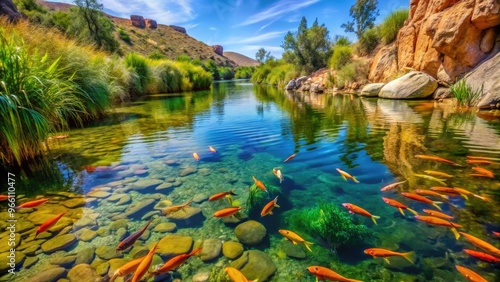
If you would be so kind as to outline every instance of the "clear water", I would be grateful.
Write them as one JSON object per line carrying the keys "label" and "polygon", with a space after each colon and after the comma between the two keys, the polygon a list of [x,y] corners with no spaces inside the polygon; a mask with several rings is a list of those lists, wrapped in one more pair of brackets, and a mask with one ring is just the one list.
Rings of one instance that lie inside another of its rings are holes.
{"label": "clear water", "polygon": [[[445,183],[455,187],[462,187],[492,200],[485,202],[473,197],[467,201],[458,196],[443,204],[443,211],[455,216],[454,222],[463,225],[462,231],[473,234],[499,247],[500,239],[491,235],[491,231],[500,231],[500,185],[497,179],[471,177],[472,166],[465,163],[467,155],[496,158],[500,164],[500,122],[489,115],[485,119],[471,112],[456,112],[450,107],[430,101],[402,101],[363,99],[349,95],[298,95],[274,89],[255,86],[246,81],[214,83],[211,91],[172,95],[158,95],[114,109],[110,118],[83,129],[70,130],[68,138],[49,141],[51,156],[56,156],[55,171],[61,171],[60,181],[18,188],[22,201],[38,197],[49,197],[50,201],[37,209],[41,213],[56,214],[68,209],[62,202],[82,195],[89,201],[82,207],[71,208],[67,216],[76,225],[103,232],[87,242],[80,240],[63,250],[48,255],[39,249],[26,257],[39,257],[38,261],[28,268],[19,263],[16,277],[4,275],[3,281],[28,281],[51,266],[51,259],[78,253],[87,248],[106,245],[115,247],[120,241],[110,225],[127,212],[131,206],[154,198],[154,204],[167,199],[176,205],[195,199],[191,206],[201,209],[204,218],[180,223],[172,233],[190,236],[196,241],[210,238],[238,241],[234,233],[234,225],[225,225],[221,219],[212,217],[214,212],[228,206],[226,201],[210,202],[206,200],[212,194],[233,189],[237,195],[232,198],[244,205],[254,176],[277,191],[279,208],[274,209],[274,214],[263,218],[259,215],[261,207],[270,200],[266,196],[248,216],[266,226],[267,236],[258,246],[245,246],[245,250],[256,249],[267,253],[278,269],[267,281],[316,281],[306,270],[306,266],[317,265],[328,267],[347,277],[367,281],[466,281],[455,269],[455,264],[463,265],[482,275],[489,281],[499,281],[500,274],[497,266],[479,261],[462,252],[463,248],[476,249],[463,238],[457,241],[446,227],[432,227],[417,221],[407,212],[405,217],[381,200],[382,196],[395,199],[420,212],[431,206],[406,199],[396,192],[441,185],[413,176],[427,170],[436,170],[454,175]],[[278,229],[293,229],[288,220],[291,214],[306,208],[317,206],[319,202],[333,203],[343,209],[341,204],[347,202],[355,204],[380,217],[376,226],[369,218],[353,215],[354,220],[365,224],[372,236],[358,242],[354,246],[334,251],[320,242],[314,234],[299,234],[314,243],[304,260],[286,256]],[[197,273],[211,273],[211,281],[227,281],[228,277],[219,273],[232,262],[222,255],[205,263],[196,257],[192,258],[179,268],[174,276],[188,282]],[[418,259],[413,266],[398,258],[391,258],[390,265],[364,254],[363,249],[377,247],[402,252],[414,251]],[[151,215],[157,223],[170,221],[151,206],[129,217],[128,235],[146,224]],[[415,158],[417,154],[436,155],[464,165],[460,167]],[[136,191],[134,184],[145,180],[156,181],[171,187],[160,190],[153,188]],[[146,239],[137,242],[150,246],[168,233],[151,231]],[[127,194],[132,200],[123,206],[106,199],[115,194]],[[379,192],[384,185],[405,179],[409,181],[392,192]],[[34,227],[22,232],[20,246],[33,243]],[[347,171],[362,183],[343,180],[335,168]],[[16,214],[19,221],[27,221],[35,209]],[[279,167],[286,178],[281,184],[271,171]],[[91,197],[94,188],[110,194],[101,198]],[[500,172],[499,163],[484,167],[496,173]],[[92,265],[96,267],[106,261],[95,256]],[[38,243],[55,236],[57,232],[48,232]],[[284,163],[284,159],[295,152],[296,158]],[[197,161],[191,156],[196,151],[202,160]],[[122,258],[127,261],[132,257],[129,251]],[[216,148],[218,153],[209,152],[208,145]],[[65,230],[74,234],[76,228]],[[66,268],[71,269],[74,263],[69,263]],[[1,203],[3,212],[7,206]]]}

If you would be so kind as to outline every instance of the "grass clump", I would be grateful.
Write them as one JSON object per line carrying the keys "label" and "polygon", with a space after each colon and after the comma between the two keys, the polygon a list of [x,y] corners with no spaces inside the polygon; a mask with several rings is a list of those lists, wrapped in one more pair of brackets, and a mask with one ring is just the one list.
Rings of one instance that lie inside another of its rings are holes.
{"label": "grass clump", "polygon": [[247,79],[251,78],[255,70],[255,67],[247,66],[240,66],[235,69],[235,73],[234,78],[239,79]]}
{"label": "grass clump", "polygon": [[399,30],[403,27],[404,23],[407,19],[409,14],[408,9],[399,9],[401,10],[396,10],[389,14],[383,21],[379,26],[378,32],[384,44],[389,44],[393,42],[396,38]]}
{"label": "grass clump", "polygon": [[264,204],[268,202],[273,199],[275,195],[282,191],[278,187],[271,185],[266,185],[266,190],[267,188],[268,194],[259,188],[254,184],[252,184],[249,189],[249,192],[245,203],[246,211],[247,209],[250,213],[255,211],[256,208],[260,208]]}
{"label": "grass clump", "polygon": [[482,97],[483,91],[483,86],[478,90],[474,90],[471,86],[467,85],[464,79],[457,82],[450,87],[451,92],[457,101],[457,105],[461,107],[470,107],[475,105],[478,100]]}
{"label": "grass clump", "polygon": [[302,232],[307,233],[310,237],[315,238],[330,248],[336,249],[340,247],[351,246],[361,241],[370,235],[368,228],[364,225],[356,221],[346,212],[342,210],[333,203],[320,202],[318,206],[307,208],[293,212],[289,218],[291,229],[297,232]]}
{"label": "grass clump", "polygon": [[266,84],[279,87],[283,87],[287,84],[289,80],[293,79],[299,75],[299,73],[296,69],[294,65],[286,63],[281,60],[276,61],[272,60],[268,60],[267,62],[257,67],[251,78],[253,82]]}
{"label": "grass clump", "polygon": [[118,31],[120,39],[121,39],[126,42],[130,44],[131,43],[131,39],[127,32],[122,28],[119,28]]}
{"label": "grass clump", "polygon": [[357,48],[357,53],[361,55],[366,55],[371,54],[380,42],[381,40],[379,32],[377,27],[374,27],[369,29],[365,31],[359,39],[358,41]]}
{"label": "grass clump", "polygon": [[339,70],[347,64],[352,61],[352,51],[350,46],[344,45],[336,45],[333,50],[333,54],[330,59],[329,63],[332,68],[336,70]]}
{"label": "grass clump", "polygon": [[135,74],[132,80],[130,91],[136,94],[141,95],[146,93],[146,89],[151,78],[151,71],[148,65],[147,59],[141,55],[134,53],[129,53],[125,58],[125,64],[129,70]]}

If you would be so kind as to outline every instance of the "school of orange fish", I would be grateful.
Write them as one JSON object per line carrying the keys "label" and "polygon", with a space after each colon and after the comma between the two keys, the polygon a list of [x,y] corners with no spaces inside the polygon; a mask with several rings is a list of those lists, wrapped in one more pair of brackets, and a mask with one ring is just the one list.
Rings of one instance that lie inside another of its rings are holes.
{"label": "school of orange fish", "polygon": [[[481,239],[466,233],[457,231],[462,226],[451,221],[454,217],[437,210],[423,209],[426,215],[419,215],[416,211],[401,203],[391,198],[381,197],[385,203],[398,209],[401,214],[405,217],[404,209],[414,214],[414,218],[427,224],[445,227],[450,229],[458,240],[461,234],[469,243],[485,252],[468,249],[462,250],[467,254],[482,261],[490,263],[500,263],[500,249]],[[154,271],[149,271],[158,241],[144,257],[135,259],[120,267],[114,274],[110,281],[112,282],[118,277],[122,277],[133,274],[132,282],[140,281],[149,272],[149,276],[146,280],[159,274],[175,270],[192,256],[200,252],[202,247],[197,248],[188,253],[175,256],[166,262],[158,269]],[[415,201],[428,204],[441,211],[440,202],[429,199],[425,196],[437,198],[447,201],[449,197],[459,196],[468,201],[469,196],[486,201],[490,200],[485,197],[471,192],[463,188],[442,186],[434,186],[429,189],[415,189],[415,193],[401,192],[402,196]],[[473,164],[471,176],[475,177],[494,178],[493,172],[478,165],[497,164],[491,158],[467,156],[467,164]],[[306,269],[319,280],[354,282],[360,282],[360,280],[346,278],[332,270],[321,266],[311,266]],[[389,264],[388,257],[399,256],[414,264],[416,255],[413,251],[404,253],[380,248],[368,248],[364,253],[375,258],[382,258]],[[120,242],[116,248],[117,251],[123,251],[131,247],[142,235],[153,220],[149,220],[145,226]],[[414,176],[446,185],[445,180],[454,176],[439,171],[425,170],[425,174],[414,174]],[[293,231],[280,229],[279,233],[293,244],[301,244],[312,252],[310,247],[313,243],[307,241]],[[371,218],[375,225],[380,217],[372,214],[364,209],[351,203],[341,204],[351,213]],[[487,282],[487,280],[477,273],[460,265],[456,265],[456,269],[469,281],[480,282]],[[235,207],[231,206],[215,212],[213,216],[219,218],[233,216],[239,218],[243,207]],[[46,221],[39,226],[36,232],[35,237],[53,227],[66,212],[64,212]],[[232,267],[223,268],[228,276],[235,282],[245,282],[249,281],[240,271]],[[462,167],[461,165],[440,157],[424,155],[415,155],[416,158]],[[276,197],[265,205],[262,209],[261,216],[273,215],[272,210],[279,207]],[[16,207],[16,209],[29,208],[34,208],[41,205],[50,199],[45,198],[24,203]],[[236,195],[233,190],[212,195],[208,201],[227,199],[231,202],[231,196]],[[164,209],[163,213],[167,215],[181,210],[189,206],[192,200],[183,204],[171,206]],[[337,167],[338,174],[345,180],[350,179],[356,183],[360,183],[355,177]],[[387,185],[381,189],[382,192],[393,191],[407,180]],[[255,186],[264,192],[269,193],[263,182],[252,176]],[[273,168],[273,174],[282,182],[284,177],[280,169]],[[500,239],[500,232],[493,231],[492,235]],[[287,162],[294,158],[296,153],[283,160]],[[10,199],[5,195],[0,195],[0,201]],[[201,161],[197,152],[192,154],[196,160]],[[209,146],[209,152],[218,153],[213,147]]]}

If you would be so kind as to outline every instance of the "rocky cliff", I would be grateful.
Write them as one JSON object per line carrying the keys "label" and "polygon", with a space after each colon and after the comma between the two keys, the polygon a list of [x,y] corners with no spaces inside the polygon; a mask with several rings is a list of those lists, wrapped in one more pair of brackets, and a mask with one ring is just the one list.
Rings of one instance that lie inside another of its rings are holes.
{"label": "rocky cliff", "polygon": [[382,48],[375,57],[371,68],[370,79],[375,82],[386,81],[395,74],[395,71],[388,72],[386,67],[396,65],[399,71],[409,68],[425,72],[442,82],[450,83],[455,81],[457,77],[467,73],[482,62],[492,57],[500,51],[500,0],[411,0],[408,19],[400,30],[394,48]]}
{"label": "rocky cliff", "polygon": [[0,0],[0,16],[5,15],[9,20],[14,21],[21,17],[21,14],[17,11],[16,7],[11,0]]}

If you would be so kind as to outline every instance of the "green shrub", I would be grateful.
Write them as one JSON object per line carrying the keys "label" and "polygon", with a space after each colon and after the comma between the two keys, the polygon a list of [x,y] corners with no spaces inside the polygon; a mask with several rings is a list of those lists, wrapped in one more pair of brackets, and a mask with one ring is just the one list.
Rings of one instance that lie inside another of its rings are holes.
{"label": "green shrub", "polygon": [[130,37],[126,31],[122,28],[119,28],[118,32],[119,34],[120,39],[121,39],[126,42],[129,43],[131,43],[131,41]]}
{"label": "green shrub", "polygon": [[465,107],[470,107],[474,105],[481,98],[483,94],[483,85],[480,90],[475,90],[470,86],[466,84],[465,80],[461,79],[450,87],[450,90],[454,97],[456,98],[458,106]]}
{"label": "green shrub", "polygon": [[404,24],[408,17],[409,13],[407,9],[401,9],[392,12],[387,16],[379,26],[379,33],[383,43],[386,44],[392,43],[396,39],[398,32]]}
{"label": "green shrub", "polygon": [[361,60],[355,60],[345,65],[339,70],[337,72],[337,76],[335,80],[336,86],[340,89],[344,88],[348,83],[357,82],[364,84],[367,79],[369,71],[369,66]]}
{"label": "green shrub", "polygon": [[237,79],[247,79],[251,78],[255,70],[255,67],[247,66],[240,66],[235,69],[235,73],[234,77]]}
{"label": "green shrub", "polygon": [[377,27],[369,29],[368,30],[364,32],[360,38],[359,37],[358,44],[357,52],[361,55],[365,55],[369,54],[376,48],[380,41],[380,36]]}
{"label": "green shrub", "polygon": [[280,87],[285,86],[288,81],[297,77],[299,73],[293,64],[284,63],[282,60],[276,61],[272,60],[268,60],[267,62],[257,67],[252,77],[252,82],[267,84]]}
{"label": "green shrub", "polygon": [[348,213],[342,210],[333,203],[320,202],[317,206],[300,210],[294,211],[289,218],[291,229],[298,233],[302,231],[312,237],[324,242],[332,248],[336,248],[346,246],[353,245],[361,241],[370,235],[368,228],[364,225],[358,222],[356,218],[351,217]]}
{"label": "green shrub", "polygon": [[175,60],[181,62],[189,62],[193,59],[188,55],[184,54],[177,56]]}
{"label": "green shrub", "polygon": [[193,65],[189,62],[179,62],[179,61],[174,64],[179,68],[181,73],[183,77],[181,85],[181,90],[186,91],[195,90],[199,90],[208,89],[210,86],[212,81],[212,77],[210,73],[204,70],[202,67]]}
{"label": "green shrub", "polygon": [[134,94],[141,95],[146,94],[146,88],[151,76],[149,67],[146,58],[138,54],[134,53],[129,53],[125,58],[125,63],[129,70],[135,74],[131,83],[131,90]]}
{"label": "green shrub", "polygon": [[156,50],[154,51],[150,53],[149,52],[148,58],[154,60],[159,60],[166,59],[166,57],[163,53],[158,50]]}
{"label": "green shrub", "polygon": [[340,45],[334,47],[333,51],[333,55],[331,57],[329,61],[329,64],[333,69],[338,70],[340,69],[352,60],[352,51],[350,46]]}
{"label": "green shrub", "polygon": [[133,78],[132,74],[126,66],[123,59],[116,56],[114,56],[106,60],[106,68],[105,73],[107,73],[108,87],[110,95],[110,100],[114,102],[122,102],[130,100],[130,95],[129,91],[131,82]]}
{"label": "green shrub", "polygon": [[148,89],[148,93],[165,93],[180,92],[182,83],[183,76],[179,68],[175,66],[173,62],[166,60],[162,60],[158,61],[154,61],[152,64],[152,76],[153,78],[149,84]]}
{"label": "green shrub", "polygon": [[219,67],[219,71],[221,79],[226,80],[230,80],[234,78],[234,73],[232,69],[233,68],[225,67]]}

